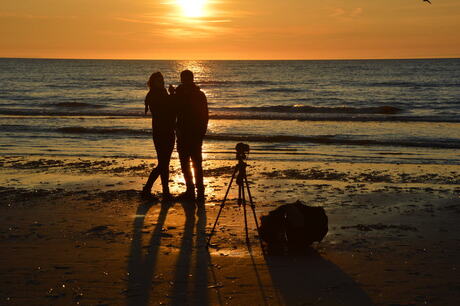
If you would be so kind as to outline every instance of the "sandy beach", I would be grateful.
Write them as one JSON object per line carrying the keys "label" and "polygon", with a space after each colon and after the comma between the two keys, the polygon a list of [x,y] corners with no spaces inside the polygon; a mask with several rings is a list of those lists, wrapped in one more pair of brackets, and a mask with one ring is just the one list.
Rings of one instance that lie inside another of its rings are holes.
{"label": "sandy beach", "polygon": [[0,1],[0,306],[124,306],[210,306],[219,305],[252,306],[460,306],[460,0],[391,1],[239,1],[235,0],[101,1],[64,0]]}
{"label": "sandy beach", "polygon": [[[154,160],[118,159],[60,159],[17,157],[1,157],[1,181],[0,230],[2,255],[0,259],[0,305],[341,305],[457,305],[460,301],[458,273],[460,253],[459,224],[460,167],[451,165],[417,165],[249,161],[248,174],[259,218],[280,205],[300,200],[308,205],[324,207],[329,217],[329,232],[321,244],[314,244],[309,253],[303,256],[262,256],[253,221],[249,218],[251,250],[245,244],[242,209],[236,205],[236,188],[232,189],[209,251],[205,248],[207,236],[215,219],[235,162],[231,160],[205,162],[207,202],[203,205],[142,199],[139,191]],[[172,192],[178,194],[184,189],[177,161],[173,159]]]}

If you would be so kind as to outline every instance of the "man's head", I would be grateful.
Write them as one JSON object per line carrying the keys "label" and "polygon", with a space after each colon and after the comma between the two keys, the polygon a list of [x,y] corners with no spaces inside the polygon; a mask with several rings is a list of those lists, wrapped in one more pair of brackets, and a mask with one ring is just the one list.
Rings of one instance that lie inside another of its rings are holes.
{"label": "man's head", "polygon": [[190,84],[194,82],[194,76],[192,72],[193,71],[187,70],[185,70],[180,73],[181,83],[186,84]]}

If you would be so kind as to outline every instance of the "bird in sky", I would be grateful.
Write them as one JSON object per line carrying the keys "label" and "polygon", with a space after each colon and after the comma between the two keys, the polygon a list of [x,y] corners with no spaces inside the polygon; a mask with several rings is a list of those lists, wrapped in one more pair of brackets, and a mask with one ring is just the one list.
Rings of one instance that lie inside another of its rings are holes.
{"label": "bird in sky", "polygon": [[428,2],[426,3],[432,4],[430,0],[423,0],[423,2]]}

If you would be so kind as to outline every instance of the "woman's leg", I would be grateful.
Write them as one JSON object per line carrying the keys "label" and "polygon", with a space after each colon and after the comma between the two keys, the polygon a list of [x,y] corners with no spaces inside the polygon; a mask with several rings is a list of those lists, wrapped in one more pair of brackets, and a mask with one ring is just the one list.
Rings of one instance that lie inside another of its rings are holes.
{"label": "woman's leg", "polygon": [[159,154],[159,166],[158,166],[160,170],[161,180],[163,192],[164,195],[168,195],[170,193],[169,188],[169,173],[170,161],[173,149],[174,149],[174,138],[171,140],[170,138],[169,142],[165,142],[164,144],[164,148],[161,149],[161,154]]}
{"label": "woman's leg", "polygon": [[174,147],[174,140],[175,140],[173,135],[167,135],[166,138],[164,134],[162,138],[157,137],[157,139],[155,142],[156,152],[157,150],[158,165],[157,167],[160,175],[161,175],[162,188],[165,195],[169,194],[169,168],[171,155]]}
{"label": "woman's leg", "polygon": [[151,172],[148,179],[146,184],[145,185],[143,189],[146,192],[150,192],[154,183],[160,174],[160,170],[158,166],[151,171]]}
{"label": "woman's leg", "polygon": [[160,161],[161,141],[158,141],[159,137],[155,135],[153,135],[153,141],[157,156],[157,166],[152,170],[146,183],[143,189],[144,193],[145,192],[151,193],[150,192],[155,182],[160,174],[161,174]]}

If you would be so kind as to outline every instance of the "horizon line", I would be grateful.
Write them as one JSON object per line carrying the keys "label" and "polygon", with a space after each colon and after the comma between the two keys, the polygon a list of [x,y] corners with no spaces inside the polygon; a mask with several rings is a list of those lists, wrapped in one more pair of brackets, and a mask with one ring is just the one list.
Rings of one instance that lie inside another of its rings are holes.
{"label": "horizon line", "polygon": [[364,60],[422,60],[445,59],[460,59],[460,56],[453,56],[427,57],[400,57],[378,58],[316,58],[318,59],[310,58],[286,59],[279,58],[265,59],[247,59],[243,58],[239,59],[176,59],[159,58],[157,59],[149,58],[85,58],[63,57],[4,57],[0,56],[0,59],[32,59],[55,60],[108,60],[131,61],[341,61]]}

